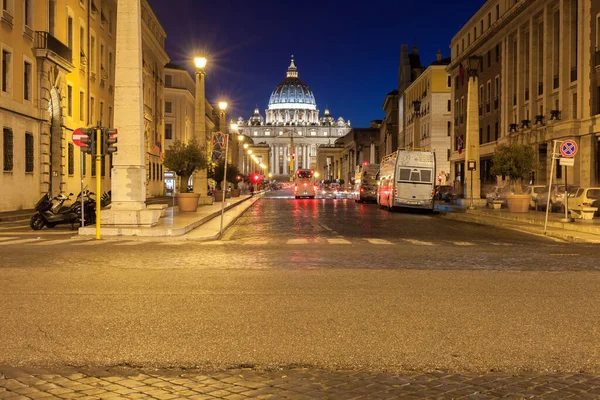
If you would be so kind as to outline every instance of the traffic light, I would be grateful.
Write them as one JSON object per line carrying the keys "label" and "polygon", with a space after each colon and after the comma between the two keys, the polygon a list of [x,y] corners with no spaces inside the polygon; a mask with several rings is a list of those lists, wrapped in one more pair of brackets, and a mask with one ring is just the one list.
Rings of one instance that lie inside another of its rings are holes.
{"label": "traffic light", "polygon": [[117,135],[119,130],[113,129],[103,128],[103,136],[104,142],[103,155],[108,155],[113,153],[118,150],[116,144],[118,140]]}
{"label": "traffic light", "polygon": [[89,154],[93,156],[96,155],[96,129],[92,127],[93,128],[81,128],[81,133],[87,137],[81,137],[80,142],[85,145],[80,147],[85,154]]}
{"label": "traffic light", "polygon": [[253,180],[256,184],[257,183],[260,181],[260,176],[258,174],[254,174],[253,176]]}

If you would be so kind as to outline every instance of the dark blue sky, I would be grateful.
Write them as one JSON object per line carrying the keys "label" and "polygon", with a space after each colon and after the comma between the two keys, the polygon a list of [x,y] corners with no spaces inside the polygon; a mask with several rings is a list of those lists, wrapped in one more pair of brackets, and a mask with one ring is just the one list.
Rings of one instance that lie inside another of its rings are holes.
{"label": "dark blue sky", "polygon": [[293,53],[300,77],[313,91],[321,114],[328,105],[334,117],[350,119],[354,127],[367,127],[371,120],[383,118],[384,114],[381,108],[386,93],[397,88],[397,77],[400,44],[416,42],[424,66],[434,61],[437,50],[441,49],[444,57],[449,57],[449,44],[452,37],[485,2],[485,0],[453,1],[435,0],[423,1],[381,0],[376,1],[306,0],[301,1],[285,0],[148,0],[168,35],[166,47],[172,62],[193,70],[193,56],[203,51],[208,59],[206,83],[208,99],[213,103],[225,98],[230,104],[232,116],[248,118],[257,104],[263,116],[272,90],[284,77]]}

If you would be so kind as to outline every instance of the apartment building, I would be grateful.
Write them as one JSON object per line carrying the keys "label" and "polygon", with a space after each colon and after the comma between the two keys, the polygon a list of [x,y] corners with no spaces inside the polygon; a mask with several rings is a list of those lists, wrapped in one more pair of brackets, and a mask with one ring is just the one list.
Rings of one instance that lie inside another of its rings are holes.
{"label": "apartment building", "polygon": [[[0,176],[0,188],[4,194],[0,199],[0,211],[32,208],[43,193],[79,193],[82,180],[89,187],[94,187],[96,174],[101,174],[103,190],[110,190],[110,156],[103,160],[101,170],[97,171],[90,157],[82,154],[72,141],[72,133],[76,128],[94,126],[99,123],[103,126],[113,127],[114,102],[114,75],[116,59],[116,0],[56,0],[38,1],[2,0],[2,13],[0,20],[1,77],[0,88],[0,123],[3,133],[0,139],[0,156],[3,172]],[[163,192],[162,180],[158,180],[163,127],[162,116],[162,68],[168,61],[164,48],[164,40],[166,36],[146,0],[142,0],[145,74],[144,85],[144,103],[151,107],[146,112],[147,130],[149,183],[155,175],[155,184],[148,187],[148,195],[157,195]],[[161,106],[152,108],[153,103]]]}
{"label": "apartment building", "polygon": [[[538,169],[531,177],[532,182],[546,184],[550,177],[553,143],[569,138],[579,143],[579,152],[575,159],[575,166],[567,169],[568,182],[586,186],[598,184],[600,175],[600,60],[600,2],[592,0],[489,0],[463,27],[451,41],[452,61],[447,70],[452,74],[453,123],[452,173],[457,182],[464,182],[464,157],[467,99],[467,76],[464,65],[472,55],[481,57],[478,76],[479,142],[479,174],[482,185],[496,183],[496,178],[489,173],[490,161],[498,144],[516,142],[529,144],[535,147],[538,159]],[[554,182],[565,182],[564,169],[556,168]]]}
{"label": "apartment building", "polygon": [[420,74],[412,84],[406,88],[403,96],[405,103],[403,109],[408,111],[404,114],[405,118],[404,138],[400,141],[406,144],[405,148],[419,148],[431,150],[435,153],[436,161],[436,177],[442,177],[443,184],[447,181],[446,176],[450,174],[451,110],[452,106],[451,97],[451,78],[445,67],[450,63],[450,58],[442,58],[442,54],[438,51],[436,60]]}

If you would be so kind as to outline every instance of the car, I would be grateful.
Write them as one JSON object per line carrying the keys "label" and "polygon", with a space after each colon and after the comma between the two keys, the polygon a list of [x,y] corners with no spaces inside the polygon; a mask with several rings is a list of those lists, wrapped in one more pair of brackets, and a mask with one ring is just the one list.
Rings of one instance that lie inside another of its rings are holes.
{"label": "car", "polygon": [[595,217],[600,217],[600,187],[591,187],[589,188],[578,188],[573,195],[569,195],[569,209],[580,210],[585,207],[594,207],[598,208],[593,215]]}
{"label": "car", "polygon": [[437,186],[435,192],[435,199],[449,203],[451,203],[455,201],[458,196],[458,195],[455,191],[453,186],[449,185],[440,185],[442,186]]}
{"label": "car", "polygon": [[513,190],[511,185],[507,185],[503,186],[494,186],[491,191],[486,194],[486,204],[489,208],[494,202],[500,201],[503,207],[506,205],[506,194],[512,194]]}
{"label": "car", "polygon": [[[553,184],[552,189],[550,195],[550,212],[564,212],[564,202],[565,184]],[[536,202],[536,209],[541,210],[546,210],[548,202],[548,186],[546,186],[542,192],[537,195]],[[569,194],[569,198],[573,197],[579,186],[573,185],[569,185],[567,189]]]}
{"label": "car", "polygon": [[319,197],[324,198],[334,198],[336,197],[335,192],[335,190],[329,185],[324,185],[319,191]]}
{"label": "car", "polygon": [[545,189],[547,192],[547,186],[543,185],[528,185],[523,187],[523,192],[524,194],[528,194],[532,196],[530,202],[530,208],[535,209],[536,209],[538,195],[542,193],[543,193]]}

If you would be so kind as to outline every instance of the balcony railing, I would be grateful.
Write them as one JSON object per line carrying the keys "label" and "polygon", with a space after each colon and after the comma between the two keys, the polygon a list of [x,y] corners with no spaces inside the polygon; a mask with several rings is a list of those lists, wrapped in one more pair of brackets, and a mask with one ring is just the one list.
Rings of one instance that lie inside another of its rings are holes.
{"label": "balcony railing", "polygon": [[45,49],[53,51],[57,55],[72,64],[72,50],[68,46],[64,44],[59,40],[47,32],[43,31],[36,31],[36,36],[35,49]]}

